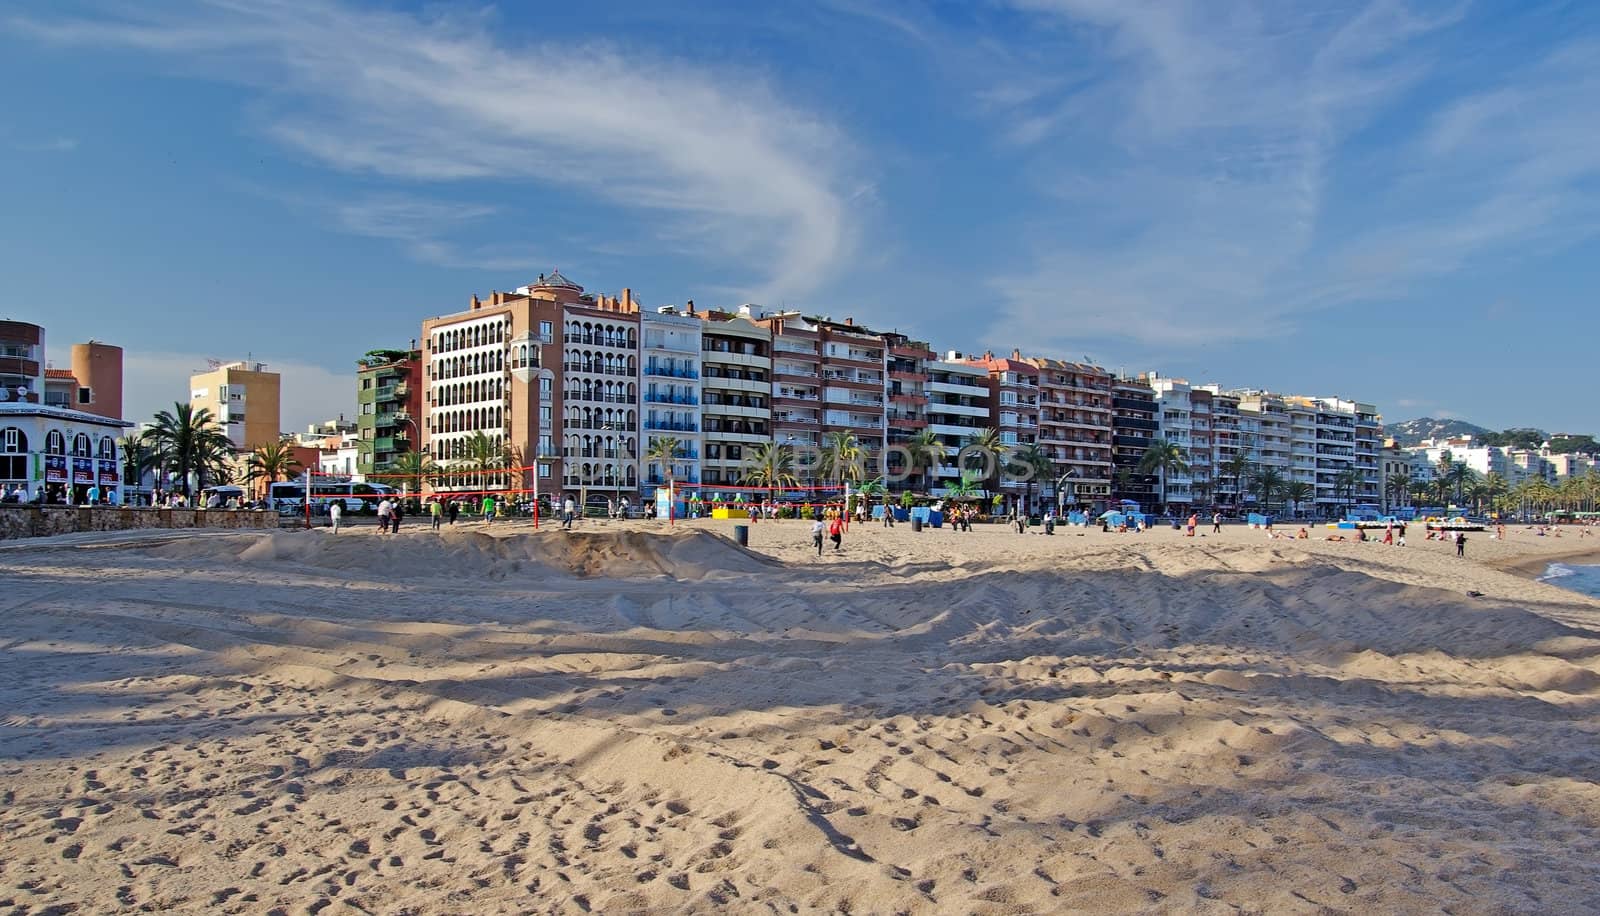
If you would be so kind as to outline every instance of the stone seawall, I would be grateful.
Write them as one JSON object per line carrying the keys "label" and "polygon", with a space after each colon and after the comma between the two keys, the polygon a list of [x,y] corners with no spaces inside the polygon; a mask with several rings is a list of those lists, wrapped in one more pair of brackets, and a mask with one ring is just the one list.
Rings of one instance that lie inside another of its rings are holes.
{"label": "stone seawall", "polygon": [[0,540],[46,536],[89,531],[188,528],[277,529],[279,521],[277,512],[216,509],[179,509],[6,505],[0,505]]}

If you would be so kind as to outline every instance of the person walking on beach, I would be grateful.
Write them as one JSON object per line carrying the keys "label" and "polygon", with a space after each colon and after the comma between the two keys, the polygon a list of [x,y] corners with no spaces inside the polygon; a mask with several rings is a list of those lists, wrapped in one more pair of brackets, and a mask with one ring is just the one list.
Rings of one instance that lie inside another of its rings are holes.
{"label": "person walking on beach", "polygon": [[1456,554],[1458,558],[1464,558],[1464,552],[1466,541],[1466,536],[1464,531],[1456,531],[1455,536]]}
{"label": "person walking on beach", "polygon": [[1212,534],[1220,535],[1221,531],[1222,516],[1220,512],[1214,512],[1212,520],[1213,526]]}
{"label": "person walking on beach", "polygon": [[454,525],[459,514],[460,506],[458,500],[452,498],[447,500],[447,504],[448,524]]}
{"label": "person walking on beach", "polygon": [[575,504],[573,498],[569,495],[564,501],[562,514],[563,518],[562,525],[563,529],[567,530],[571,530],[575,516]]}
{"label": "person walking on beach", "polygon": [[384,498],[378,505],[377,510],[377,515],[380,528],[380,534],[385,534],[389,532],[389,526],[394,504],[388,498]]}
{"label": "person walking on beach", "polygon": [[1385,534],[1383,541],[1384,545],[1393,545],[1394,541],[1394,527],[1392,521],[1386,525]]}
{"label": "person walking on beach", "polygon": [[436,498],[430,502],[429,510],[432,522],[432,530],[439,531],[443,521],[444,509],[441,501]]}
{"label": "person walking on beach", "polygon": [[331,503],[329,511],[331,527],[334,534],[338,533],[340,529],[343,512],[343,501],[336,499]]}
{"label": "person walking on beach", "polygon": [[486,526],[490,525],[495,517],[496,511],[496,502],[493,495],[485,494],[482,504],[482,510]]}
{"label": "person walking on beach", "polygon": [[844,524],[842,517],[836,516],[830,524],[828,530],[829,536],[834,546],[836,552],[841,549]]}
{"label": "person walking on beach", "polygon": [[820,518],[814,518],[812,526],[812,541],[817,551],[817,555],[820,557],[823,551],[824,529],[824,524]]}
{"label": "person walking on beach", "polygon": [[394,534],[398,534],[403,516],[403,507],[400,500],[397,500],[392,504],[390,518],[390,531]]}

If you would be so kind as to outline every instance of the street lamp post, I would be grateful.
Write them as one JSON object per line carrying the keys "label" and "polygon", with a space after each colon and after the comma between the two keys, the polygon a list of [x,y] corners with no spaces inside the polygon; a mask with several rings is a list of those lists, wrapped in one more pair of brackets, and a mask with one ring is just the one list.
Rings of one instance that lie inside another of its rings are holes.
{"label": "street lamp post", "polygon": [[[396,415],[397,419],[411,427],[414,437],[412,441],[411,451],[418,451],[420,444],[420,431],[414,419],[407,414],[401,413]],[[402,501],[406,501],[409,497],[407,479],[402,479]],[[421,482],[419,478],[419,495],[421,491]]]}
{"label": "street lamp post", "polygon": [[[1069,479],[1078,476],[1077,468],[1070,468],[1056,480],[1056,493],[1058,505],[1058,515],[1065,517],[1066,513],[1066,507],[1069,502],[1076,504],[1075,486],[1069,483]],[[1067,499],[1069,485],[1073,487],[1071,494],[1073,499]]]}

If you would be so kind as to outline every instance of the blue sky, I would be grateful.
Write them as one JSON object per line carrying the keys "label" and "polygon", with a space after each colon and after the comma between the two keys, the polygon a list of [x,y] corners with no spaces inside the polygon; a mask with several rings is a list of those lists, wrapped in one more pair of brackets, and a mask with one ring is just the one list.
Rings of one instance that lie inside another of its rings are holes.
{"label": "blue sky", "polygon": [[933,2],[474,4],[232,0],[131,4],[22,0],[0,12],[0,270],[6,281],[0,315],[45,323],[61,365],[70,342],[94,336],[126,347],[131,416],[186,396],[186,372],[210,356],[259,358],[286,371],[286,427],[353,407],[352,361],[368,348],[406,344],[424,317],[461,309],[470,294],[514,287],[555,266],[598,292],[630,287],[648,304],[791,306],[915,333],[942,349],[1012,349],[1243,386],[1374,400],[1390,420],[1427,415],[1585,431],[1600,429],[1595,403],[1600,259],[1600,5],[1585,2],[1489,3],[988,0]]}

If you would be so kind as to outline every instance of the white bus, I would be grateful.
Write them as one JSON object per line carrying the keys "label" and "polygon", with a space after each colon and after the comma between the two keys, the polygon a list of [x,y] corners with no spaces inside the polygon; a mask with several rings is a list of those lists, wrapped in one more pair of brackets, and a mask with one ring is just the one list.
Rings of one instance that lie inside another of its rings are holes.
{"label": "white bus", "polygon": [[[331,481],[318,481],[313,485],[312,502],[313,511],[324,515],[332,501],[338,499],[342,501],[345,512],[359,512],[366,508],[375,508],[378,502],[387,496],[394,496],[399,492],[393,487],[384,484]],[[269,503],[280,512],[303,511],[305,498],[304,482],[280,482],[269,485]]]}

